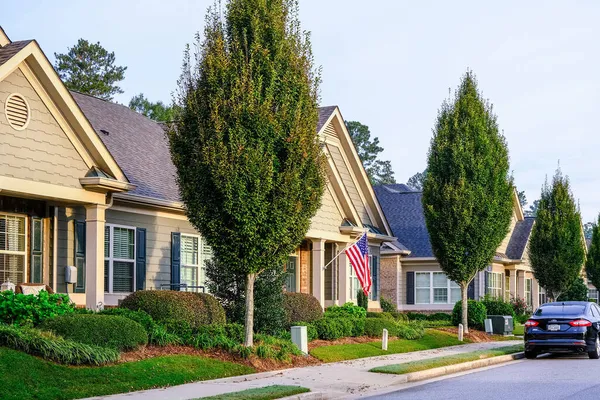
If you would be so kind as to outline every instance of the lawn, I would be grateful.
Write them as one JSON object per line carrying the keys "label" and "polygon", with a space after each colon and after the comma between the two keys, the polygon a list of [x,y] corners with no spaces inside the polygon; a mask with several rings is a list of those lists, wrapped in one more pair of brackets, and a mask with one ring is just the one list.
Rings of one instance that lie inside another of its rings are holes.
{"label": "lawn", "polygon": [[373,368],[370,372],[386,373],[391,374],[404,374],[457,364],[481,359],[485,359],[503,355],[511,354],[523,351],[523,345],[516,345],[503,347],[491,350],[482,350],[465,353],[422,360]]}
{"label": "lawn", "polygon": [[436,330],[428,329],[422,339],[416,340],[407,340],[403,339],[395,340],[389,342],[387,351],[381,350],[381,341],[359,344],[335,345],[318,347],[309,352],[313,356],[324,362],[332,362],[397,353],[401,353],[424,350],[456,345],[465,344],[466,342],[461,342],[452,334]]}
{"label": "lawn", "polygon": [[310,392],[310,390],[306,388],[298,386],[276,385],[259,388],[249,389],[242,391],[228,393],[220,395],[202,398],[202,400],[270,400],[277,399],[303,393]]}
{"label": "lawn", "polygon": [[514,325],[513,334],[516,335],[520,335],[520,336],[524,335],[524,325],[516,323]]}
{"label": "lawn", "polygon": [[189,382],[213,379],[246,374],[255,372],[251,367],[197,356],[179,355],[164,356],[109,366],[99,367],[70,367],[51,363],[15,350],[0,347],[0,387],[2,391],[1,398],[6,400],[45,399],[72,399],[113,394],[145,389],[177,385]]}

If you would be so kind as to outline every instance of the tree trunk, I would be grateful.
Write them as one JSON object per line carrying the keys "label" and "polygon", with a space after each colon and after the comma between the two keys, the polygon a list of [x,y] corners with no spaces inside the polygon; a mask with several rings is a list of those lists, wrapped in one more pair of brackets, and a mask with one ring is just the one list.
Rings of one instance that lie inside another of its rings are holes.
{"label": "tree trunk", "polygon": [[468,334],[469,333],[468,324],[468,284],[469,283],[465,284],[464,283],[460,285],[461,289],[462,305],[462,323],[464,330],[464,334]]}
{"label": "tree trunk", "polygon": [[247,347],[253,347],[253,329],[254,307],[254,286],[256,275],[257,274],[251,273],[246,276],[245,299],[246,312],[245,319],[245,338],[244,345]]}

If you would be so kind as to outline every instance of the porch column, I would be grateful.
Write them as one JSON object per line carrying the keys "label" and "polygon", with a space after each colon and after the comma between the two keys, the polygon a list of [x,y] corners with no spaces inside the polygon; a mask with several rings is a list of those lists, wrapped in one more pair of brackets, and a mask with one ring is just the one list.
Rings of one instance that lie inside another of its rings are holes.
{"label": "porch column", "polygon": [[510,291],[510,295],[514,298],[518,298],[517,287],[518,271],[516,270],[511,270],[510,273],[510,285],[509,289]]}
{"label": "porch column", "polygon": [[311,254],[312,260],[312,275],[313,279],[312,290],[313,296],[318,299],[319,302],[323,307],[325,303],[325,272],[323,268],[325,264],[325,239],[312,239],[312,250]]}
{"label": "porch column", "polygon": [[104,305],[104,238],[106,205],[97,204],[85,205],[86,211],[86,256],[85,260],[86,276],[85,288],[86,300],[86,308],[96,310],[99,305]]}
{"label": "porch column", "polygon": [[340,306],[344,304],[351,301],[350,290],[349,273],[350,263],[348,258],[344,252],[342,252],[338,259],[339,261],[339,272],[338,276],[339,294],[339,298]]}
{"label": "porch column", "polygon": [[532,273],[528,273],[531,275],[528,277],[532,278],[532,307],[534,311],[539,305],[539,286]]}
{"label": "porch column", "polygon": [[519,297],[525,300],[525,271],[521,271],[518,275],[517,289],[518,297]]}

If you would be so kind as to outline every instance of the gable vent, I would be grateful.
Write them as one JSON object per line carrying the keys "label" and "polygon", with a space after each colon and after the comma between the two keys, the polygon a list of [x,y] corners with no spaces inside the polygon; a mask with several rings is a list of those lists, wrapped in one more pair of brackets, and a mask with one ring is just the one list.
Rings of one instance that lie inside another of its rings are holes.
{"label": "gable vent", "polygon": [[18,130],[22,130],[26,128],[29,122],[30,118],[30,110],[29,106],[27,102],[23,96],[19,94],[11,94],[7,99],[5,105],[5,111],[6,117],[9,123],[14,129]]}

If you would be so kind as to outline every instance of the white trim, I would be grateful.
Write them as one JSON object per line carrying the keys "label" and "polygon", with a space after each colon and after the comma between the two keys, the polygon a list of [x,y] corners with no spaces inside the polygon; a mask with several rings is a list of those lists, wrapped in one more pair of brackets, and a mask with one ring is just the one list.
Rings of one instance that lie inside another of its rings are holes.
{"label": "white trim", "polygon": [[187,217],[183,214],[179,213],[164,211],[158,211],[122,205],[114,205],[108,209],[114,211],[144,215],[155,217],[167,218],[184,221],[188,221]]}
{"label": "white trim", "polygon": [[[183,274],[183,268],[196,268],[196,283],[190,286],[204,286],[204,282],[200,282],[200,273],[202,269],[201,262],[201,243],[202,239],[200,235],[194,234],[180,233],[180,283],[184,283]],[[189,264],[184,264],[183,251],[183,237],[196,238],[198,241],[197,246],[197,250],[196,259],[197,263],[195,265]]]}
{"label": "white trim", "polygon": [[[24,95],[15,92],[10,94],[6,97],[4,110],[6,119],[9,125],[15,130],[20,131],[25,130],[28,126],[31,119],[31,108],[27,100]],[[15,98],[20,98],[26,105],[27,110],[27,115],[26,120],[23,126],[19,127],[12,124],[8,116],[8,108],[9,100],[14,97]]]}
{"label": "white trim", "polygon": [[[16,285],[20,283],[24,283],[28,282],[29,258],[29,245],[28,241],[29,225],[29,217],[27,214],[23,214],[6,212],[0,212],[0,216],[2,215],[9,216],[17,218],[22,218],[24,221],[24,236],[23,240],[24,246],[24,251],[4,250],[0,250],[0,254],[12,255],[16,255],[23,256],[24,261],[23,266],[23,277],[22,275],[23,282],[11,282]],[[4,269],[2,270],[6,273]]]}
{"label": "white trim", "polygon": [[53,290],[57,291],[57,281],[58,259],[57,261],[58,253],[58,207],[54,205],[53,226],[53,267],[52,265],[53,271],[53,277],[52,286]]}
{"label": "white trim", "polygon": [[[414,295],[415,305],[420,306],[433,306],[433,307],[445,305],[451,305],[456,303],[452,301],[452,290],[459,289],[458,285],[452,286],[453,281],[451,281],[443,271],[414,271],[415,277],[414,291]],[[435,289],[447,289],[447,298],[445,303],[435,302],[434,295]],[[417,299],[417,289],[429,289],[429,302],[422,303],[424,302],[419,303]],[[433,274],[444,274],[446,281],[446,287],[434,286],[433,279]],[[421,286],[420,288],[417,284],[417,274],[429,274],[429,286],[427,287]]]}
{"label": "white trim", "polygon": [[[104,256],[104,261],[109,261],[108,270],[108,281],[109,287],[107,291],[105,287],[104,294],[111,294],[119,295],[131,293],[132,292],[114,292],[113,287],[114,272],[113,263],[115,262],[132,262],[133,266],[133,279],[132,288],[135,292],[136,284],[136,256],[137,244],[136,242],[137,238],[136,227],[115,224],[106,223],[104,228],[109,228],[109,244],[108,248],[109,252],[109,257]],[[114,228],[133,230],[133,259],[114,258],[113,249],[114,251]],[[104,249],[102,249],[103,253]]]}

